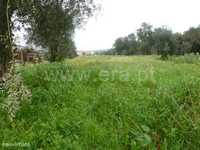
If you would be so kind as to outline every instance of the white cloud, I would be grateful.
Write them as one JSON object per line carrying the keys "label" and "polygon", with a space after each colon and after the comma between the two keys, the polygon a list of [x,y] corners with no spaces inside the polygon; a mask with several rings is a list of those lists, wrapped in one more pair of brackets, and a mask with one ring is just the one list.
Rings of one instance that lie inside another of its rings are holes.
{"label": "white cloud", "polygon": [[124,36],[130,33],[135,32],[137,28],[139,28],[142,22],[147,22],[151,24],[155,27],[166,25],[173,29],[173,31],[178,32],[182,32],[186,30],[192,26],[196,26],[200,24],[199,19],[200,21],[200,10],[199,8],[200,4],[200,0],[102,0],[102,6],[103,8],[101,14],[97,19],[91,18],[85,27],[85,30],[81,29],[76,31],[75,39],[78,50],[87,50],[102,49],[111,48],[113,43],[115,39],[121,36]]}

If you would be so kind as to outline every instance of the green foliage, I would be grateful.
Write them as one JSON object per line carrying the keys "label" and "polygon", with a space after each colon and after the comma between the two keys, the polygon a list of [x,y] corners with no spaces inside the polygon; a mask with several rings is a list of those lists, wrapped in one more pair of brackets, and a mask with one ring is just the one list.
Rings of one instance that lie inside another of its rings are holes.
{"label": "green foliage", "polygon": [[[31,104],[24,104],[21,109],[17,114],[14,124],[11,128],[3,111],[0,111],[1,116],[0,121],[0,141],[11,143],[16,142],[23,142],[30,143],[30,149],[120,149],[156,149],[159,147],[164,150],[171,149],[198,149],[200,146],[200,121],[199,114],[200,96],[199,92],[200,88],[200,69],[199,64],[176,63],[172,60],[162,62],[154,56],[121,57],[106,56],[102,57],[81,57],[61,63],[43,64],[32,66],[27,66],[21,70],[25,84],[32,90],[32,99]],[[126,80],[122,80],[124,76],[124,73],[128,73]],[[1,93],[0,103],[3,96]],[[180,57],[175,58],[180,60]]]}
{"label": "green foliage", "polygon": [[137,43],[135,34],[132,34],[128,35],[129,36],[123,38],[123,37],[117,39],[114,44],[114,48],[115,48],[113,52],[112,51],[111,49],[110,52],[111,50],[111,54],[126,55],[136,54],[137,52],[137,45],[138,45]]}
{"label": "green foliage", "polygon": [[7,74],[5,82],[3,86],[3,91],[1,91],[5,94],[1,96],[5,97],[4,98],[2,101],[2,107],[6,112],[8,115],[10,121],[13,122],[16,116],[16,114],[20,109],[23,104],[26,103],[30,102],[31,97],[31,93],[27,87],[23,84],[23,81],[20,74],[15,73],[14,75],[12,74]]}
{"label": "green foliage", "polygon": [[184,33],[184,41],[186,41],[190,44],[191,52],[195,53],[199,52],[197,53],[200,53],[200,26],[196,28],[193,27],[189,29],[189,30]]}
{"label": "green foliage", "polygon": [[[39,0],[1,0],[0,3],[0,20],[1,18],[0,27],[0,78],[7,70],[9,62],[12,58],[11,43],[12,45],[12,34],[9,28],[14,28],[14,21],[18,20],[23,26],[26,25],[25,29],[29,32],[28,39],[28,43],[33,43],[38,46],[41,46],[48,49],[50,54],[50,61],[54,61],[59,60],[67,54],[70,58],[76,56],[75,51],[73,44],[73,34],[76,27],[80,27],[86,22],[88,18],[94,14],[94,12],[98,7],[94,0],[45,0],[47,1]],[[63,48],[63,44],[65,41],[68,45]]]}
{"label": "green foliage", "polygon": [[139,46],[139,50],[140,50],[142,54],[147,55],[151,54],[151,48],[150,48],[153,44],[153,40],[152,35],[153,33],[152,26],[146,23],[142,23],[141,28],[140,28],[137,30],[137,34]]}
{"label": "green foliage", "polygon": [[[43,47],[49,50],[50,57],[50,61],[53,62],[62,59],[59,57],[65,57],[67,53],[70,53],[76,49],[71,49],[72,47],[73,40],[72,38],[75,28],[84,22],[87,18],[93,14],[96,7],[93,0],[89,0],[83,1],[79,0],[75,1],[69,0],[58,0],[54,1],[50,0],[45,2],[41,1],[38,1],[34,3],[32,8],[33,12],[30,12],[31,15],[27,17],[27,22],[30,26],[29,33],[29,42],[33,42],[35,44]],[[66,43],[64,49],[63,48],[63,43]]]}
{"label": "green foliage", "polygon": [[165,43],[165,47],[163,47],[163,50],[161,52],[161,59],[164,60],[168,59],[168,55],[169,55],[170,48],[168,44],[169,43]]}
{"label": "green foliage", "polygon": [[107,54],[128,55],[135,55],[140,54],[145,55],[156,54],[161,55],[161,59],[166,59],[168,54],[169,55],[183,55],[189,53],[199,53],[200,47],[200,27],[195,28],[191,28],[187,31],[182,34],[180,33],[174,33],[169,29],[165,26],[160,27],[158,28],[154,28],[150,25],[146,23],[143,23],[139,29],[137,31],[137,35],[133,34],[124,37],[118,38],[115,42],[113,46],[114,49],[108,51],[103,54]]}
{"label": "green foliage", "polygon": [[156,52],[162,56],[160,57],[165,57],[165,59],[167,55],[173,55],[175,48],[174,42],[173,35],[172,31],[166,28],[167,27],[164,27],[160,28],[156,28],[154,31],[153,35],[154,43],[154,48],[158,51]]}

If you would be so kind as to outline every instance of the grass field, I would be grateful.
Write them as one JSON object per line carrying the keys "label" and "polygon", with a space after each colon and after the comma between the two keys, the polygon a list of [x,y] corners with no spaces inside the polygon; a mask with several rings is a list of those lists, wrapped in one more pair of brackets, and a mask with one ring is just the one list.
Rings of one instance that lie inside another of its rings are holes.
{"label": "grass field", "polygon": [[[30,143],[26,149],[61,150],[69,149],[78,150],[140,150],[144,149],[153,150],[198,150],[200,147],[200,67],[199,62],[193,63],[188,63],[181,60],[175,59],[168,61],[161,61],[157,56],[134,56],[132,57],[96,56],[80,57],[60,63],[50,64],[42,64],[31,66],[27,66],[21,69],[22,74],[25,84],[32,90],[32,97],[31,104],[23,104],[21,109],[17,114],[15,121],[10,124],[5,111],[0,110],[0,143]],[[4,100],[1,95],[0,102]],[[14,147],[16,149],[21,147]]]}

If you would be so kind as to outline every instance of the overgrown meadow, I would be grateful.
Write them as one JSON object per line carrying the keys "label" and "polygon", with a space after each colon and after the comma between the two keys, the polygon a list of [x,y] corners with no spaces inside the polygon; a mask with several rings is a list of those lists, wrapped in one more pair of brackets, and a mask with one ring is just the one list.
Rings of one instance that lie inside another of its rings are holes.
{"label": "overgrown meadow", "polygon": [[[121,56],[89,56],[87,57],[80,57],[60,63],[48,64],[27,65],[18,69],[21,74],[25,83],[32,92],[32,97],[30,102],[25,102],[21,104],[21,108],[17,113],[16,117],[13,122],[9,121],[7,113],[4,109],[0,109],[0,149],[27,149],[60,150],[64,149],[81,150],[139,150],[143,149],[152,150],[198,150],[200,146],[200,60],[198,56],[176,57],[171,58],[167,61],[161,61],[158,56],[135,56],[131,57]],[[23,147],[16,146],[14,147],[9,147],[9,143],[29,143]],[[0,103],[3,103],[5,99],[5,93],[1,91]]]}

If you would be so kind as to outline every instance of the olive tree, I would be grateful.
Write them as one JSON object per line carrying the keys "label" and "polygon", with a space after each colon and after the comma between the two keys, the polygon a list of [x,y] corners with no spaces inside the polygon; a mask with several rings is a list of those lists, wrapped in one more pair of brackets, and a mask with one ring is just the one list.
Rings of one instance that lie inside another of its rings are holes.
{"label": "olive tree", "polygon": [[72,36],[74,29],[79,26],[89,18],[97,8],[94,0],[0,0],[0,61],[0,77],[4,76],[4,73],[8,71],[9,66],[9,62],[11,61],[13,53],[12,50],[12,28],[13,23],[11,18],[15,15],[15,16],[20,22],[24,24],[28,24],[30,28],[28,29],[30,34],[29,41],[31,41],[38,45],[48,48],[51,55],[51,61],[55,61],[56,59],[58,49],[59,45],[59,41],[63,40],[65,38]]}

